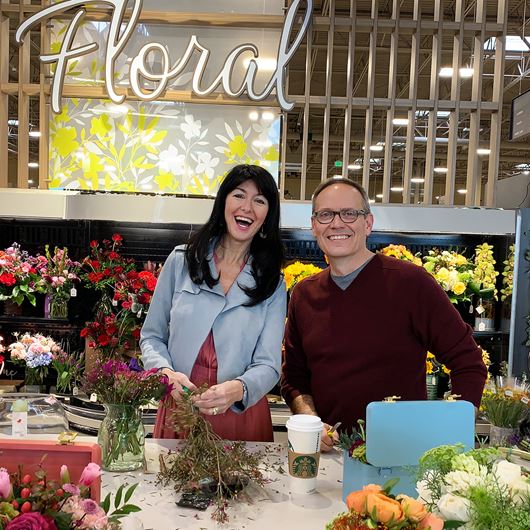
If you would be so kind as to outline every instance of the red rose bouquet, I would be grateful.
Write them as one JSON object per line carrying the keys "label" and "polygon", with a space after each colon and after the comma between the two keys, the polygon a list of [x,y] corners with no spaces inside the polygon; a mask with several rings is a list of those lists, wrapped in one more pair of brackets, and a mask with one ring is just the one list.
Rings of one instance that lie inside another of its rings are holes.
{"label": "red rose bouquet", "polygon": [[118,520],[130,513],[140,511],[139,507],[127,503],[138,484],[131,486],[124,492],[124,485],[117,490],[114,504],[115,508],[110,514],[110,493],[100,505],[89,498],[91,484],[101,473],[100,468],[97,464],[91,463],[85,467],[77,484],[71,483],[67,466],[61,466],[60,482],[48,480],[46,470],[41,466],[34,475],[23,474],[22,470],[11,475],[4,469],[0,467],[0,530],[51,530],[76,529],[102,529],[111,530],[119,528]]}
{"label": "red rose bouquet", "polygon": [[90,255],[85,258],[82,263],[82,267],[83,271],[80,276],[87,287],[98,290],[102,292],[102,303],[101,312],[107,313],[110,312],[110,300],[113,296],[116,283],[125,281],[127,273],[134,269],[134,261],[129,258],[125,258],[120,255],[119,251],[123,244],[123,239],[121,235],[116,233],[112,236],[111,240],[103,240],[101,244],[96,240],[91,241],[90,246]]}
{"label": "red rose bouquet", "polygon": [[47,260],[43,256],[35,257],[29,255],[26,251],[22,251],[20,245],[14,242],[10,247],[4,250],[0,250],[0,301],[5,301],[10,300],[20,306],[26,298],[32,305],[36,305],[35,292],[44,292],[43,283],[39,273],[41,268],[45,266]]}

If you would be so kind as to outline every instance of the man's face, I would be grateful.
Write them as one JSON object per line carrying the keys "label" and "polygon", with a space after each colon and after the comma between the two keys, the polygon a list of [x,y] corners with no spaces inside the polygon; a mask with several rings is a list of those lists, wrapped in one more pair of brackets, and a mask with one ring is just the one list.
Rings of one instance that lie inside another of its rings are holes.
{"label": "man's face", "polygon": [[[313,216],[312,221],[312,231],[321,250],[330,258],[353,257],[361,251],[366,248],[366,239],[372,230],[373,218],[371,214],[358,216],[357,220],[352,223],[345,223],[337,213],[330,224],[321,224]],[[317,197],[315,203],[315,213],[324,210],[338,211],[344,209],[350,209],[363,210],[362,195],[350,185],[338,183],[327,187]]]}

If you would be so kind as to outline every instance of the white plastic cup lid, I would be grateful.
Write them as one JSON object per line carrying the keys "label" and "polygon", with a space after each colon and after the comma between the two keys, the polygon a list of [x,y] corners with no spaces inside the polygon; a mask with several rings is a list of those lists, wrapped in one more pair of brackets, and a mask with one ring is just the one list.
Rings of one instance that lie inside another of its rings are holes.
{"label": "white plastic cup lid", "polygon": [[298,431],[308,432],[321,431],[323,427],[323,423],[319,417],[311,415],[305,414],[297,414],[292,416],[287,420],[286,425],[287,429],[290,429]]}

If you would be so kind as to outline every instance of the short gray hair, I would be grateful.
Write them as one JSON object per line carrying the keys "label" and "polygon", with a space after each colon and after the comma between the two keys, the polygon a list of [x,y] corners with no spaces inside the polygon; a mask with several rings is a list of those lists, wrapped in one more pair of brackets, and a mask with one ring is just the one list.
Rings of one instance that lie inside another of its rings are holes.
{"label": "short gray hair", "polygon": [[334,184],[345,184],[350,186],[357,190],[361,194],[362,198],[363,205],[363,209],[366,213],[370,213],[370,205],[368,195],[364,188],[359,184],[347,178],[341,177],[333,177],[321,182],[315,190],[312,196],[312,212],[316,211],[315,210],[315,205],[316,199],[321,192],[328,187]]}

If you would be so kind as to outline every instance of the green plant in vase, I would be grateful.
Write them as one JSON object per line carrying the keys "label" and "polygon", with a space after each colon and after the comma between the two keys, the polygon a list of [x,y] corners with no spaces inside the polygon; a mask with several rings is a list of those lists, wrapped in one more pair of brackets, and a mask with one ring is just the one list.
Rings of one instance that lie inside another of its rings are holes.
{"label": "green plant in vase", "polygon": [[156,369],[144,371],[134,358],[128,364],[117,360],[100,361],[85,377],[83,389],[87,394],[95,394],[98,401],[104,405],[106,413],[98,434],[98,441],[102,449],[102,468],[111,471],[128,471],[137,469],[143,465],[144,457],[145,434],[139,408],[146,405],[153,400],[160,400],[171,392],[172,387],[167,377]]}

